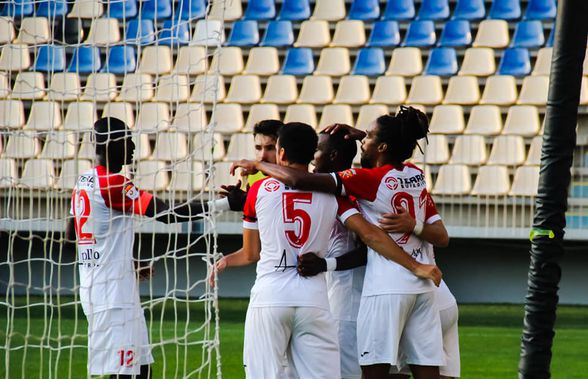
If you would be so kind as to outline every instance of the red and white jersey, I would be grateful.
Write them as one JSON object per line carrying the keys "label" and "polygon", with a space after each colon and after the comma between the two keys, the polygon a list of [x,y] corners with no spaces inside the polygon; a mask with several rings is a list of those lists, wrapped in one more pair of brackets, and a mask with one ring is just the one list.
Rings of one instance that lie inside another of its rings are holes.
{"label": "red and white jersey", "polygon": [[[342,194],[356,197],[359,209],[362,214],[370,223],[377,225],[383,213],[397,212],[397,208],[402,207],[408,210],[411,216],[417,220],[426,223],[432,223],[440,219],[433,201],[426,188],[425,178],[421,169],[408,163],[399,167],[388,165],[371,169],[351,169],[334,174],[340,178],[343,185]],[[394,262],[383,257],[371,249],[368,249],[368,260],[363,290],[363,296],[401,293],[422,293],[431,291],[435,288],[432,281],[418,278],[408,270]],[[435,264],[433,246],[411,233],[390,233],[390,235],[403,250],[422,263]]]}
{"label": "red and white jersey", "polygon": [[277,306],[309,306],[329,310],[325,277],[324,273],[308,278],[301,277],[296,270],[298,257],[311,251],[324,258],[329,245],[329,237],[337,218],[342,222],[352,215],[358,212],[348,200],[324,193],[303,191],[292,188],[273,178],[266,178],[255,183],[249,190],[244,209],[244,229],[258,229],[261,242],[260,259],[257,264],[255,283],[251,291],[250,306],[256,307]]}
{"label": "red and white jersey", "polygon": [[133,262],[133,245],[134,241],[133,214],[143,215],[152,197],[149,193],[138,190],[131,181],[119,174],[112,174],[103,166],[98,166],[80,175],[73,192],[71,210],[74,218],[78,249],[78,264],[80,279],[80,298],[85,315],[113,308],[129,308],[140,304],[139,299],[138,285]]}

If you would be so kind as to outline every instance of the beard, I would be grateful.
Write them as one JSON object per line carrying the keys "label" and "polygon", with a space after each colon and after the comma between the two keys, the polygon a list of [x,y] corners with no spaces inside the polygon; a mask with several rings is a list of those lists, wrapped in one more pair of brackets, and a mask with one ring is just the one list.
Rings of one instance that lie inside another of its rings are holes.
{"label": "beard", "polygon": [[370,158],[362,154],[360,159],[361,167],[364,168],[373,168],[373,164]]}

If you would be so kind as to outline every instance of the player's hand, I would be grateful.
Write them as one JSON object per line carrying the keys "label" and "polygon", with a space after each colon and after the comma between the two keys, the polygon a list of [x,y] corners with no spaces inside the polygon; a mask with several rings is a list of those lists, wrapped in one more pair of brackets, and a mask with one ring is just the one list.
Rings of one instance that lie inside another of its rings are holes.
{"label": "player's hand", "polygon": [[401,207],[397,207],[397,213],[386,213],[378,220],[380,228],[389,233],[412,233],[416,225],[416,221],[405,208]]}
{"label": "player's hand", "polygon": [[140,281],[144,281],[149,280],[153,277],[155,273],[155,269],[154,268],[151,264],[147,265],[142,265],[140,262],[136,261],[134,263],[137,274]]}
{"label": "player's hand", "polygon": [[345,124],[332,124],[324,129],[322,132],[331,134],[335,134],[340,130],[344,130],[345,134],[344,138],[350,140],[361,140],[366,137],[366,133],[361,130]]}
{"label": "player's hand", "polygon": [[297,271],[301,276],[305,277],[314,276],[318,274],[327,270],[326,262],[325,259],[319,257],[313,253],[307,253],[298,257]]}
{"label": "player's hand", "polygon": [[440,269],[436,265],[424,264],[419,264],[413,272],[417,277],[424,279],[428,279],[432,280],[435,286],[439,287],[442,277],[442,273]]}
{"label": "player's hand", "polygon": [[221,273],[222,272],[226,269],[227,265],[226,259],[224,257],[222,258],[216,262],[216,273],[215,275],[215,270],[212,271],[209,277],[209,284],[212,289],[216,286],[216,275]]}
{"label": "player's hand", "polygon": [[221,197],[227,197],[229,202],[230,209],[233,211],[243,211],[244,205],[248,193],[240,189],[241,185],[241,181],[239,180],[236,185],[222,185],[221,187],[222,191],[218,192]]}
{"label": "player's hand", "polygon": [[242,159],[242,160],[237,161],[233,162],[233,163],[230,169],[230,173],[234,176],[237,168],[242,168],[242,175],[252,175],[258,172],[256,168],[256,162],[251,160]]}

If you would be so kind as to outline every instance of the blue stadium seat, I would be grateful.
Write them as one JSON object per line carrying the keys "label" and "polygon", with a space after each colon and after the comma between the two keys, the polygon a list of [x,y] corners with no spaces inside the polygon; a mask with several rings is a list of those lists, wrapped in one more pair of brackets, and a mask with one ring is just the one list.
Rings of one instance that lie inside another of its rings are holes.
{"label": "blue stadium seat", "polygon": [[102,72],[107,72],[115,74],[122,74],[131,73],[135,71],[136,65],[136,53],[134,47],[127,45],[122,46],[114,46],[110,48],[107,59],[106,65],[103,67]]}
{"label": "blue stadium seat", "polygon": [[379,48],[364,48],[360,49],[356,58],[352,71],[353,76],[354,75],[379,76],[383,74],[386,68],[384,53],[383,49]]}
{"label": "blue stadium seat", "polygon": [[259,44],[259,36],[258,25],[255,20],[241,20],[234,23],[228,40],[227,45],[232,46],[251,46]]}
{"label": "blue stadium seat", "polygon": [[529,54],[528,50],[525,48],[509,48],[504,51],[497,71],[497,75],[525,76],[529,74],[531,70],[531,66]]}
{"label": "blue stadium seat", "polygon": [[554,42],[555,26],[554,24],[553,26],[550,33],[547,41],[545,45],[545,47],[553,47]]}
{"label": "blue stadium seat", "polygon": [[413,0],[398,0],[394,1],[388,1],[382,18],[385,20],[409,20],[415,18],[415,8]]}
{"label": "blue stadium seat", "polygon": [[15,0],[8,2],[6,2],[0,11],[0,16],[19,17],[24,17],[32,15],[34,11],[34,4],[33,0]]}
{"label": "blue stadium seat", "polygon": [[436,41],[435,29],[433,21],[427,20],[417,20],[410,23],[402,46],[421,47],[429,47],[434,45]]}
{"label": "blue stadium seat", "polygon": [[67,14],[68,10],[67,8],[67,4],[65,0],[46,0],[40,2],[37,9],[36,16],[52,18],[57,17],[63,17]]}
{"label": "blue stadium seat", "polygon": [[446,22],[442,31],[441,36],[439,40],[439,46],[446,47],[466,47],[472,44],[472,38],[470,25],[469,21],[465,20],[451,20]]}
{"label": "blue stadium seat", "polygon": [[164,45],[187,45],[190,41],[189,21],[175,20],[166,20],[163,24],[163,28],[160,32],[157,40],[159,44]]}
{"label": "blue stadium seat", "polygon": [[130,19],[136,17],[138,12],[137,0],[111,0],[109,3],[107,15],[111,18],[122,19]]}
{"label": "blue stadium seat", "polygon": [[536,20],[543,20],[554,19],[556,16],[557,8],[555,0],[529,0],[526,11],[523,19]]}
{"label": "blue stadium seat", "polygon": [[143,19],[156,20],[161,21],[170,18],[172,15],[172,7],[171,0],[143,0],[142,3],[141,13],[140,17]]}
{"label": "blue stadium seat", "polygon": [[275,18],[276,12],[275,4],[274,0],[249,0],[247,7],[245,12],[244,19],[255,20],[269,20]]}
{"label": "blue stadium seat", "polygon": [[539,47],[543,45],[545,41],[544,37],[543,28],[541,21],[535,20],[530,21],[523,21],[518,23],[515,29],[511,44],[514,47],[519,47],[534,48]]}
{"label": "blue stadium seat", "polygon": [[424,75],[448,76],[452,76],[456,74],[458,69],[457,56],[455,49],[446,47],[439,47],[431,50],[424,71]]}
{"label": "blue stadium seat", "polygon": [[310,9],[309,0],[284,0],[281,7],[280,12],[277,18],[279,20],[302,21],[310,18],[311,11]]}
{"label": "blue stadium seat", "polygon": [[373,27],[367,42],[366,45],[368,47],[392,47],[400,45],[400,38],[399,27],[397,22],[392,20],[385,20],[383,21],[378,21],[373,24]]}
{"label": "blue stadium seat", "polygon": [[417,18],[423,20],[443,20],[448,18],[450,14],[448,0],[423,0]]}
{"label": "blue stadium seat", "polygon": [[34,71],[47,72],[61,72],[65,70],[66,59],[65,50],[64,46],[50,45],[41,45],[38,50],[33,68]]}
{"label": "blue stadium seat", "polygon": [[291,48],[287,51],[282,70],[282,74],[287,75],[309,75],[313,73],[315,67],[311,48]]}
{"label": "blue stadium seat", "polygon": [[91,73],[100,71],[101,65],[101,60],[99,48],[94,46],[80,46],[75,48],[69,66],[67,70],[68,72],[87,73]]}
{"label": "blue stadium seat", "polygon": [[125,38],[126,42],[131,44],[138,45],[147,45],[153,43],[155,40],[155,28],[152,20],[146,19],[142,19],[140,20],[136,19],[134,20],[130,20],[127,22],[127,26]]}
{"label": "blue stadium seat", "polygon": [[267,28],[263,38],[260,44],[262,46],[283,47],[292,45],[294,41],[294,37],[292,23],[286,20],[282,20],[278,21],[270,21]]}
{"label": "blue stadium seat", "polygon": [[453,14],[453,19],[461,19],[473,21],[482,19],[485,17],[486,11],[483,0],[458,0]]}
{"label": "blue stadium seat", "polygon": [[380,18],[380,9],[378,0],[353,0],[349,12],[348,18],[355,20],[374,20]]}
{"label": "blue stadium seat", "polygon": [[520,0],[493,0],[492,3],[489,14],[489,19],[515,20],[521,18]]}
{"label": "blue stadium seat", "polygon": [[180,5],[176,7],[175,19],[190,20],[194,20],[204,18],[206,14],[206,5],[205,0],[180,0]]}

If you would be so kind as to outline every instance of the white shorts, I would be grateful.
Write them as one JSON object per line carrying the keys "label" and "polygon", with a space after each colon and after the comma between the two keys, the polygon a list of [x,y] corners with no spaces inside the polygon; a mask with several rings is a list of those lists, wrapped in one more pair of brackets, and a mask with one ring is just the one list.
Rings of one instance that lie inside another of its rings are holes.
{"label": "white shorts", "polygon": [[434,366],[442,366],[445,362],[444,360],[440,316],[435,304],[435,292],[429,292],[420,294],[390,294],[362,297],[358,317],[358,343],[359,363],[363,366],[378,364],[384,364],[397,365],[400,350],[405,353],[407,364]]}
{"label": "white shorts", "polygon": [[152,356],[144,314],[140,307],[128,308],[111,309],[87,315],[88,324],[88,369],[90,375],[101,375],[122,374],[127,375],[140,374],[140,366],[150,364],[154,361]]}
{"label": "white shorts", "polygon": [[361,379],[362,374],[358,359],[357,348],[357,322],[353,321],[348,321],[341,320],[337,321],[340,353],[341,371],[341,379]]}
{"label": "white shorts", "polygon": [[248,307],[245,324],[243,363],[247,379],[280,379],[286,377],[286,356],[290,361],[289,372],[295,377],[303,378],[332,379],[340,378],[339,354],[336,325],[329,311],[311,307]]}

